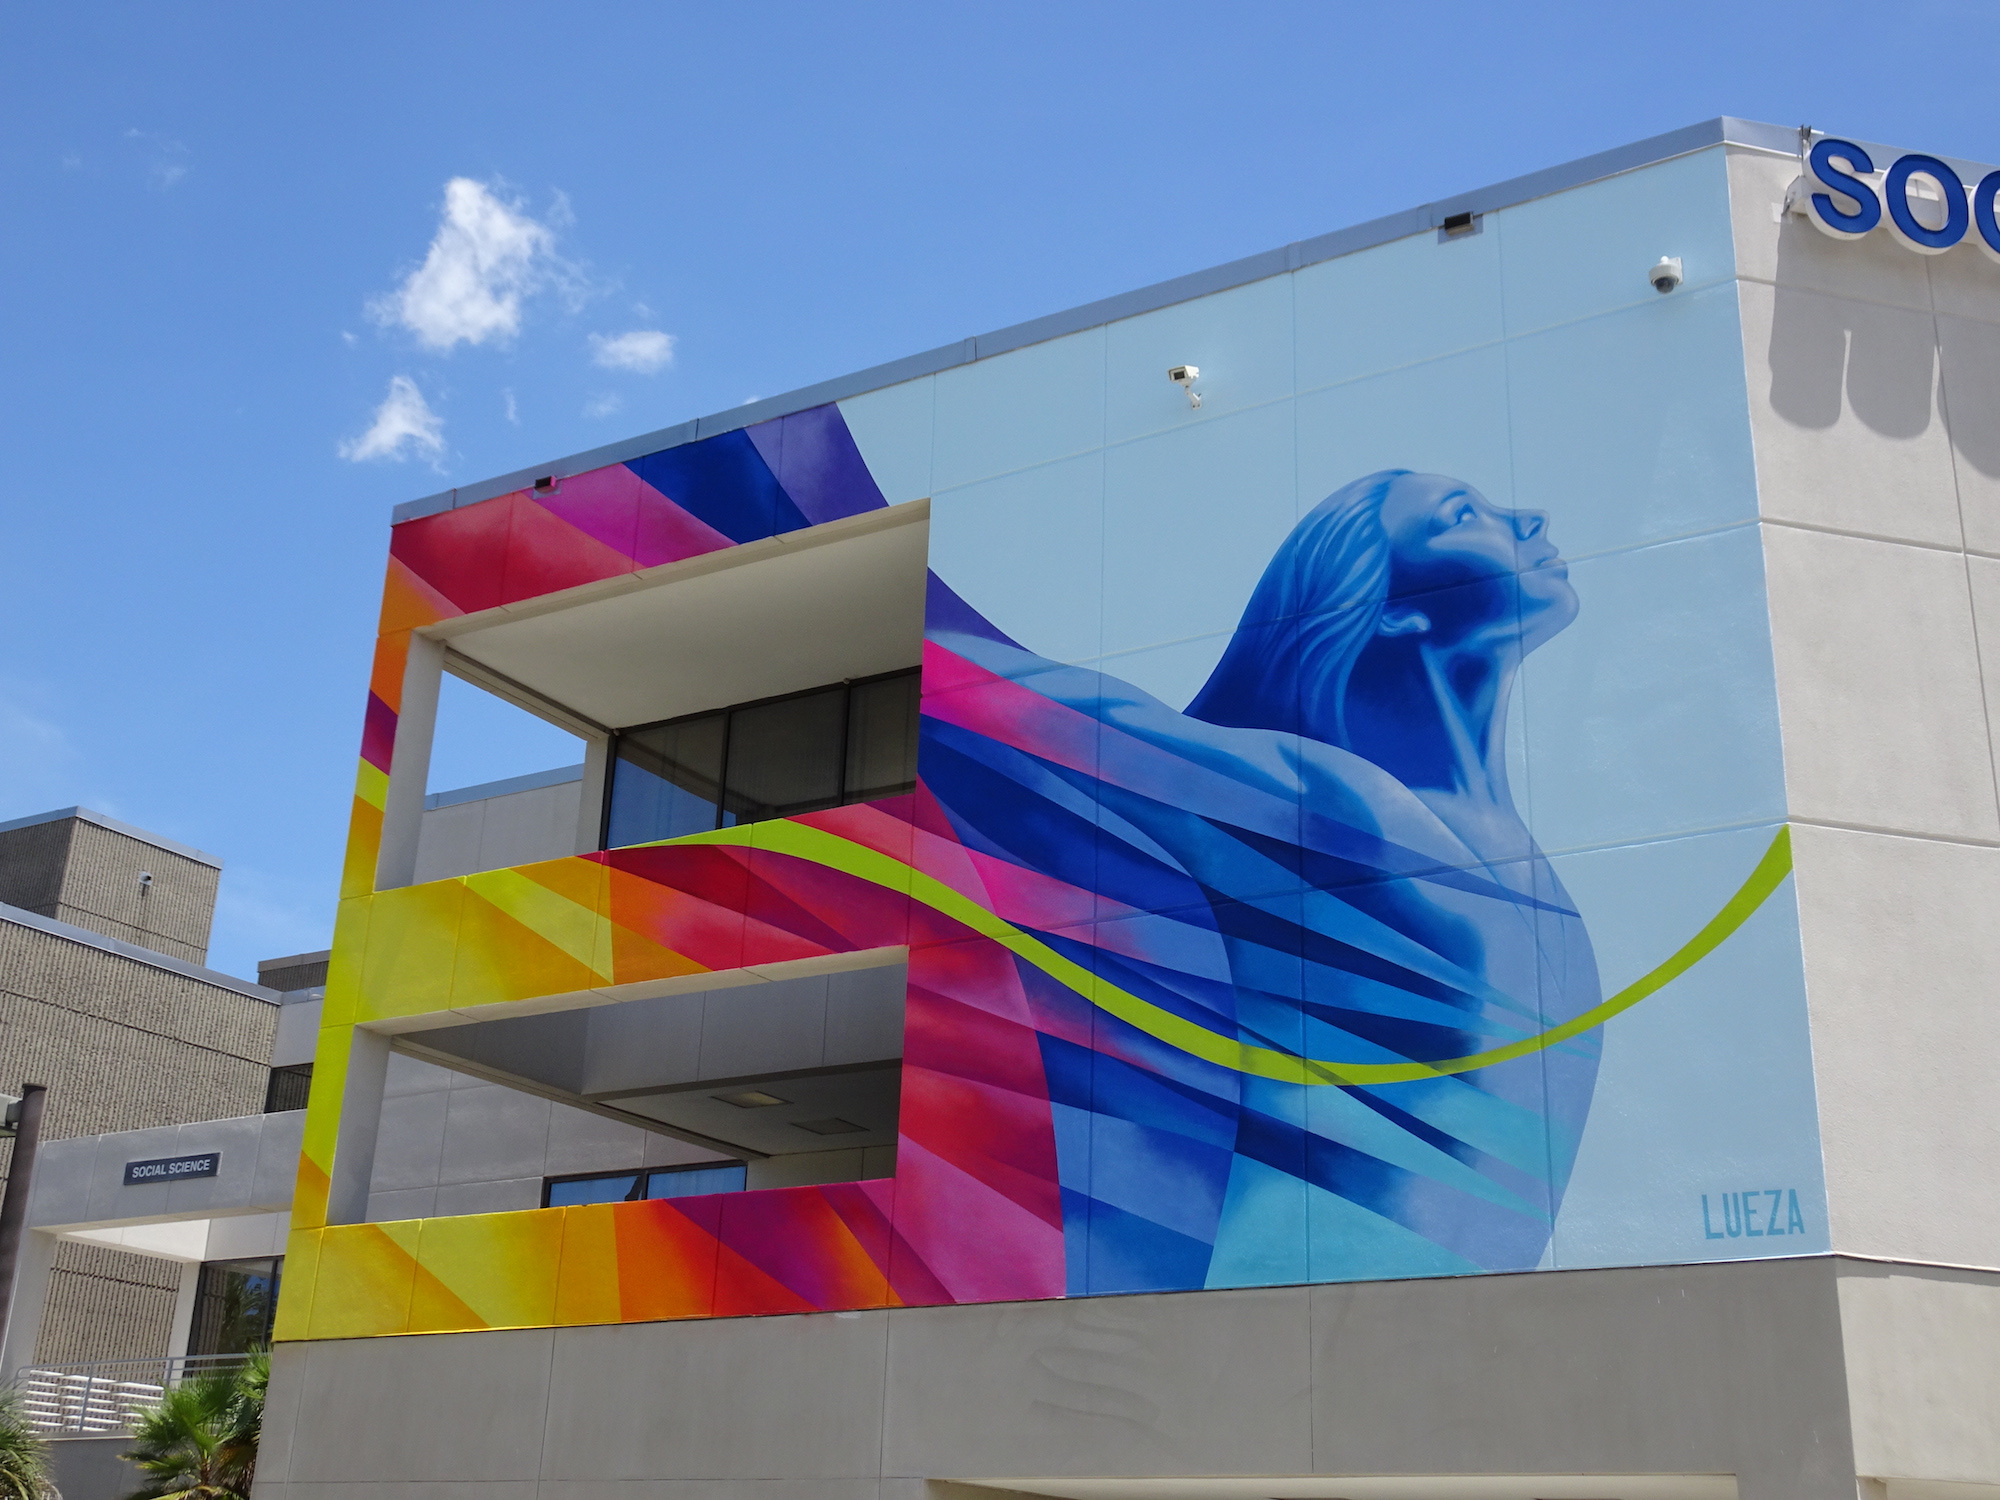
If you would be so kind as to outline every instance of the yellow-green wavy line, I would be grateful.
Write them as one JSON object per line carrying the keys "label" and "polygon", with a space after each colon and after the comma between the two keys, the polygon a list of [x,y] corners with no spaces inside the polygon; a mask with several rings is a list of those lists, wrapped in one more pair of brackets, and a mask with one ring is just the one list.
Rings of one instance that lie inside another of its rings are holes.
{"label": "yellow-green wavy line", "polygon": [[1230,1070],[1277,1081],[1309,1085],[1360,1085],[1405,1082],[1459,1074],[1530,1055],[1589,1031],[1650,996],[1698,963],[1740,928],[1786,878],[1792,867],[1789,828],[1781,827],[1748,878],[1709,922],[1663,963],[1586,1012],[1528,1038],[1467,1056],[1430,1062],[1354,1063],[1301,1057],[1229,1038],[1112,985],[955,889],[897,859],[827,831],[788,821],[773,821],[687,836],[673,843],[748,846],[805,859],[910,896],[1004,946],[1101,1009],[1175,1049]]}

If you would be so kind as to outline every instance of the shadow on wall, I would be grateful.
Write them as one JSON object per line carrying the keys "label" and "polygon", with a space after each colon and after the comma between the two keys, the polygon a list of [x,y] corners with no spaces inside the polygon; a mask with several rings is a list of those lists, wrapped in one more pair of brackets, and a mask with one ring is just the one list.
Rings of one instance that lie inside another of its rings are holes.
{"label": "shadow on wall", "polygon": [[[1914,439],[1928,430],[1947,389],[1969,395],[2000,388],[2000,326],[1802,289],[1825,278],[1813,273],[1823,265],[1828,242],[1803,221],[1788,218],[1781,231],[1770,351],[1770,404],[1781,417],[1802,428],[1828,429],[1840,422],[1844,406],[1873,432],[1895,439]],[[2000,478],[2000,425],[1973,419],[1950,425],[1954,449],[1984,475]]]}
{"label": "shadow on wall", "polygon": [[146,1478],[137,1468],[123,1460],[121,1454],[133,1444],[129,1434],[108,1437],[64,1438],[51,1442],[52,1473],[62,1500],[125,1500]]}

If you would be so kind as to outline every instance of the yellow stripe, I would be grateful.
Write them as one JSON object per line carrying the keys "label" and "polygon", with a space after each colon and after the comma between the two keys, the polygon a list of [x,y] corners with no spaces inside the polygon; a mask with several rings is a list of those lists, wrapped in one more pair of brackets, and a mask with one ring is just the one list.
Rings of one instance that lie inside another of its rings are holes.
{"label": "yellow stripe", "polygon": [[908,890],[911,897],[996,941],[1099,1007],[1147,1034],[1197,1058],[1234,1071],[1283,1082],[1311,1085],[1362,1085],[1413,1081],[1462,1073],[1527,1056],[1589,1031],[1659,990],[1706,956],[1737,930],[1779,886],[1791,869],[1789,828],[1781,827],[1750,876],[1708,924],[1663,963],[1590,1010],[1536,1035],[1488,1051],[1433,1062],[1357,1063],[1305,1058],[1225,1037],[1112,985],[949,886],[899,860],[820,829],[782,820],[694,834],[671,842],[761,847],[830,867],[893,890]]}
{"label": "yellow stripe", "polygon": [[367,761],[361,760],[357,774],[356,797],[379,812],[385,808],[389,775]]}
{"label": "yellow stripe", "polygon": [[599,967],[609,950],[599,930],[609,924],[597,912],[533,880],[517,869],[508,868],[477,873],[466,877],[467,888],[607,982],[612,976]]}

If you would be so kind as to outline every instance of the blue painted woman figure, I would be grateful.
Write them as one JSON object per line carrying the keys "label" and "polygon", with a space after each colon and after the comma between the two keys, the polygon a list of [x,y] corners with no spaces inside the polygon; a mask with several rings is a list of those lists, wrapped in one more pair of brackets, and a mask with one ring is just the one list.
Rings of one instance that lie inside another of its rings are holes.
{"label": "blue painted woman figure", "polygon": [[1479,1055],[1538,1036],[1601,999],[1589,937],[1515,806],[1505,764],[1509,692],[1522,659],[1576,618],[1577,599],[1539,513],[1497,508],[1466,484],[1439,476],[1387,470],[1344,486],[1301,519],[1267,567],[1219,664],[1184,713],[1108,675],[1060,666],[1025,652],[941,588],[933,588],[931,642],[1098,728],[1095,766],[1050,750],[1048,720],[1025,711],[1005,739],[926,717],[922,777],[966,844],[1096,895],[1097,922],[1034,934],[1097,974],[1103,994],[1036,993],[1063,1188],[1070,1288],[1093,1292],[1419,1275],[1532,1267],[1543,1258],[1596,1080],[1595,1034],[1482,1064]]}

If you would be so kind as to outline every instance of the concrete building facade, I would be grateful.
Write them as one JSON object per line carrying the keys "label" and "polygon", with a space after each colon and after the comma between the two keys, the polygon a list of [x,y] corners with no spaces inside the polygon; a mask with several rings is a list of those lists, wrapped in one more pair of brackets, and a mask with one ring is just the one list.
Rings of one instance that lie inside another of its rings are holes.
{"label": "concrete building facade", "polygon": [[[2000,497],[2000,172],[1726,119],[399,511],[291,1224],[259,1496],[978,1496],[1513,1500],[2000,1496],[2000,1219],[1991,1009],[2000,854],[1995,725]],[[580,736],[583,768],[458,801],[427,784],[439,680],[448,671]]]}
{"label": "concrete building facade", "polygon": [[[214,856],[74,807],[0,826],[0,1078],[48,1086],[43,1141],[177,1125],[185,1120],[255,1113],[263,1107],[278,1013],[276,991],[204,968],[221,863]],[[16,1296],[15,1335],[5,1367],[168,1357],[184,1278],[180,1267],[101,1243],[74,1239],[32,1255]],[[0,1143],[0,1163],[10,1159],[11,1142]]]}

